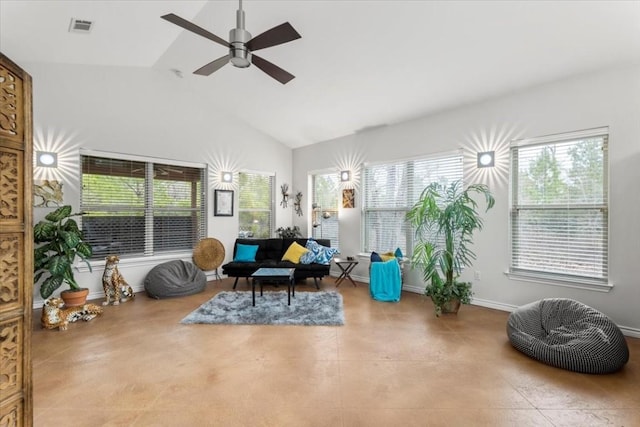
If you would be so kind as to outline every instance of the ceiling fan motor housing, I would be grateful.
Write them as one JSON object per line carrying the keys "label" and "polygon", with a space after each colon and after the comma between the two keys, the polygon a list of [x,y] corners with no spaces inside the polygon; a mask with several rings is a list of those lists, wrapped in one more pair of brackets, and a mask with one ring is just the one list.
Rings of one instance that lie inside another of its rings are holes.
{"label": "ceiling fan motor housing", "polygon": [[229,38],[231,47],[230,48],[230,62],[235,66],[241,68],[249,67],[251,63],[251,54],[245,45],[252,37],[249,32],[242,28],[236,28],[231,30],[230,29]]}

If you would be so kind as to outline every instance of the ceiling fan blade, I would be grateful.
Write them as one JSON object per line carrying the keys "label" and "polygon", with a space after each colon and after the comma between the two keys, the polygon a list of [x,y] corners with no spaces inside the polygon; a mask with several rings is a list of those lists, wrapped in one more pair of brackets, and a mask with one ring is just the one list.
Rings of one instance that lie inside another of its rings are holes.
{"label": "ceiling fan blade", "polygon": [[228,63],[231,55],[226,55],[219,58],[205,65],[193,72],[193,74],[196,74],[204,76],[208,76],[222,67]]}
{"label": "ceiling fan blade", "polygon": [[285,84],[296,77],[281,68],[270,62],[256,55],[252,55],[252,63],[264,72],[281,83]]}
{"label": "ceiling fan blade", "polygon": [[187,30],[206,38],[222,45],[226,47],[230,47],[230,44],[225,40],[217,36],[193,23],[182,18],[172,13],[165,15],[161,16],[161,18],[166,20]]}
{"label": "ceiling fan blade", "polygon": [[258,35],[250,40],[246,44],[250,51],[254,51],[274,46],[292,41],[301,38],[301,35],[293,28],[289,22],[286,22],[278,26],[272,28]]}

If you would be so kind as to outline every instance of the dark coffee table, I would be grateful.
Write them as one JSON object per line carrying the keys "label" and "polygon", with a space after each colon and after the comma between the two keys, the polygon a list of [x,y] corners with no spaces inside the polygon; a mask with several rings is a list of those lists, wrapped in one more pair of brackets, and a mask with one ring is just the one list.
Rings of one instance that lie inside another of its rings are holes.
{"label": "dark coffee table", "polygon": [[288,306],[291,302],[291,293],[295,298],[295,293],[294,268],[260,268],[251,275],[252,279],[252,305],[255,306],[255,292],[256,282],[260,287],[260,296],[263,296],[263,284],[267,283],[274,284],[285,282],[287,283]]}

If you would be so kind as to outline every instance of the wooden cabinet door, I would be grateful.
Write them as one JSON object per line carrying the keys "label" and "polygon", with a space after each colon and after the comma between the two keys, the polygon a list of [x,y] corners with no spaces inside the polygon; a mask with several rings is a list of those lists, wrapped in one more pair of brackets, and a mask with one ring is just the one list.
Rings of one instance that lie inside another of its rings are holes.
{"label": "wooden cabinet door", "polygon": [[31,376],[31,344],[33,278],[32,195],[32,93],[31,77],[0,52],[0,426],[31,426],[33,418]]}

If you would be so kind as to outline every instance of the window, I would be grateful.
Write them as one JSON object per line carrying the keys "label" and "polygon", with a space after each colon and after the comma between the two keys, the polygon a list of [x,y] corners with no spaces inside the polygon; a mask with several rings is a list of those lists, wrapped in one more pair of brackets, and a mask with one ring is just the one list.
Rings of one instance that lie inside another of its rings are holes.
{"label": "window", "polygon": [[606,283],[608,279],[608,160],[607,156],[608,128],[594,129],[512,142],[511,148],[512,171],[511,194],[511,272],[560,280]]}
{"label": "window", "polygon": [[329,239],[332,247],[339,248],[339,214],[338,210],[341,197],[339,172],[333,172],[331,173],[317,174],[312,176],[312,183],[313,187],[312,202],[314,207],[312,221],[312,237],[316,238]]}
{"label": "window", "polygon": [[269,174],[261,173],[239,172],[239,237],[268,238],[272,236],[274,227],[274,176]]}
{"label": "window", "polygon": [[413,231],[405,219],[406,213],[418,199],[424,188],[433,182],[448,184],[462,178],[463,172],[462,155],[458,153],[450,154],[366,166],[364,172],[364,198],[363,221],[364,251],[388,252],[400,248],[404,254],[410,255],[413,247]]}
{"label": "window", "polygon": [[89,155],[81,155],[82,170],[81,183],[81,211],[86,213],[82,218],[82,226],[85,237],[92,246],[94,258],[101,258],[109,254],[117,254],[122,257],[133,256],[152,256],[160,253],[190,250],[206,233],[204,193],[205,167],[196,167],[173,164],[130,156],[120,158]]}

